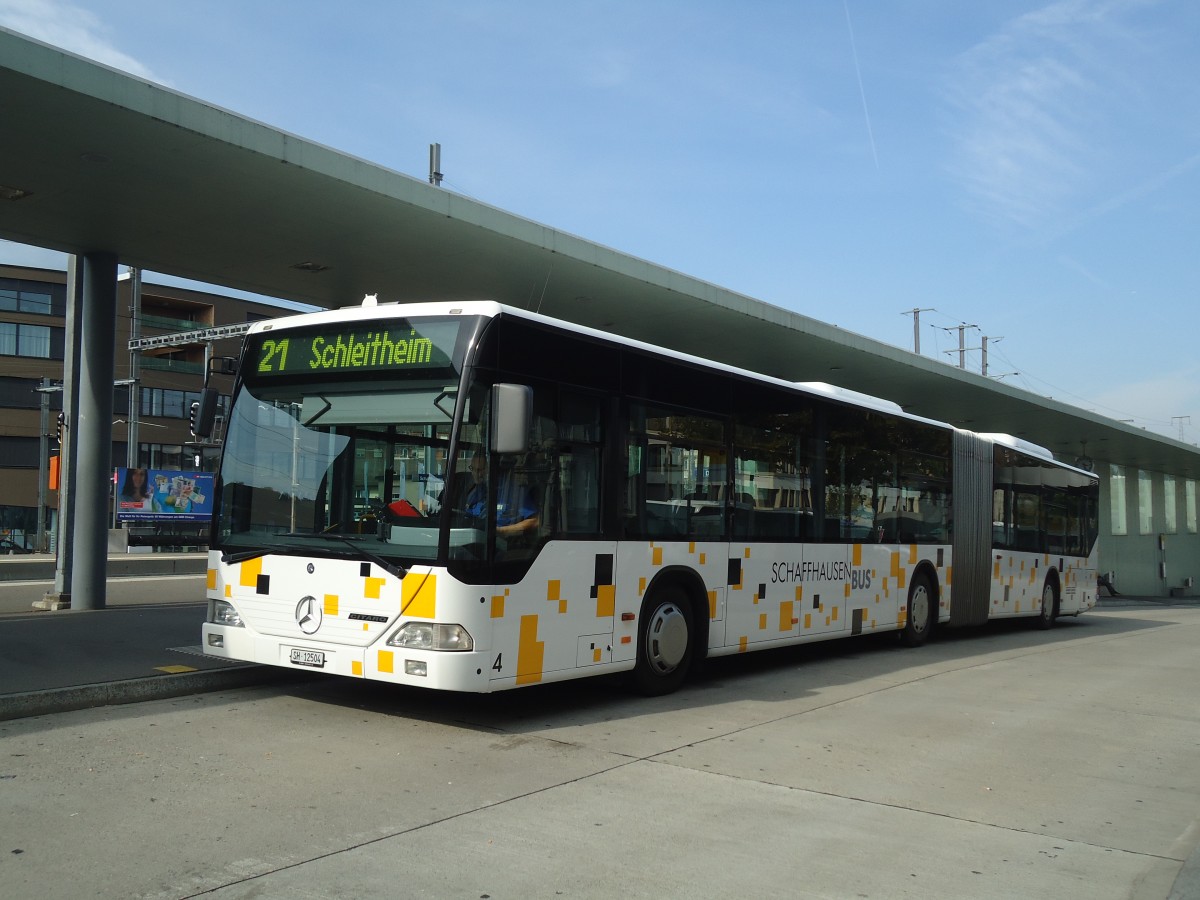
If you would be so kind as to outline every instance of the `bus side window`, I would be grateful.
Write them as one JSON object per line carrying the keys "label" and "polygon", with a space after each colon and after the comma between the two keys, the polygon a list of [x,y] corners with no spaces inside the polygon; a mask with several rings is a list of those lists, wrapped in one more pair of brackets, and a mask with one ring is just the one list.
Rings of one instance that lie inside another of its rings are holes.
{"label": "bus side window", "polygon": [[554,488],[557,517],[552,524],[552,533],[561,535],[580,534],[596,534],[599,530],[600,501],[599,486],[599,455],[596,448],[560,447],[557,457]]}
{"label": "bus side window", "polygon": [[810,469],[802,454],[803,443],[802,430],[808,423],[808,416],[781,413],[761,418],[753,424],[738,424],[735,436],[735,473],[734,536],[749,539],[785,541],[809,538],[812,529],[813,509]]}
{"label": "bus side window", "polygon": [[602,434],[602,396],[563,391],[560,401],[557,425],[557,461],[553,491],[557,505],[557,516],[552,526],[552,534],[599,534],[601,509],[600,470]]}
{"label": "bus side window", "polygon": [[627,441],[627,486],[624,513],[627,536],[671,537],[702,536],[713,540],[724,535],[727,474],[724,422],[716,418],[676,409],[633,402],[630,411],[630,434]]}

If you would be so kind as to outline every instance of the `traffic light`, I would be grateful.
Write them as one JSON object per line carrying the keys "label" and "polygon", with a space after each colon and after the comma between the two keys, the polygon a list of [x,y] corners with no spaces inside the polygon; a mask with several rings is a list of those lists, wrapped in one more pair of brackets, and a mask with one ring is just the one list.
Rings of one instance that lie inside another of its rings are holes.
{"label": "traffic light", "polygon": [[63,431],[65,423],[65,414],[63,411],[59,411],[57,415],[57,421],[56,442],[61,446],[63,439]]}
{"label": "traffic light", "polygon": [[191,432],[194,437],[206,441],[212,437],[219,396],[215,388],[206,387],[200,392],[199,400],[191,403],[189,416]]}

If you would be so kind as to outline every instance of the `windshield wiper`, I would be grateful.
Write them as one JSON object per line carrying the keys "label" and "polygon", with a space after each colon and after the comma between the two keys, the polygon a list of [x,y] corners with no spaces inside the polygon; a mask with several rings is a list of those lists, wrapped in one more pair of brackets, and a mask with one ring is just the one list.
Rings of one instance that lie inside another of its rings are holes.
{"label": "windshield wiper", "polygon": [[364,556],[395,577],[402,579],[407,575],[408,570],[401,566],[387,560],[373,551],[368,547],[361,545],[368,539],[364,537],[333,534],[306,535],[328,541],[335,541],[343,543],[358,555]]}
{"label": "windshield wiper", "polygon": [[[297,555],[301,552],[298,548],[275,547],[263,547],[234,551],[222,550],[221,562],[228,564],[246,561],[273,553],[279,553],[285,555]],[[291,532],[278,535],[276,537],[310,537],[309,533],[297,532]]]}
{"label": "windshield wiper", "polygon": [[[362,544],[368,538],[333,534],[321,534],[306,532],[291,532],[277,537],[298,537],[343,543],[356,555],[363,556],[398,579],[403,579],[408,573],[407,569],[387,560]],[[312,548],[279,546],[222,552],[222,562],[228,564],[246,561],[274,553],[285,555],[302,555]]]}
{"label": "windshield wiper", "polygon": [[341,538],[342,542],[352,550],[361,554],[385,571],[403,581],[404,576],[408,575],[408,569],[390,562],[368,547],[358,546],[367,538],[349,538],[345,535],[339,534],[328,534],[325,538]]}
{"label": "windshield wiper", "polygon": [[246,550],[230,552],[231,551],[223,551],[221,558],[222,563],[229,564],[241,562],[267,555],[273,552],[278,548],[260,548],[258,549]]}

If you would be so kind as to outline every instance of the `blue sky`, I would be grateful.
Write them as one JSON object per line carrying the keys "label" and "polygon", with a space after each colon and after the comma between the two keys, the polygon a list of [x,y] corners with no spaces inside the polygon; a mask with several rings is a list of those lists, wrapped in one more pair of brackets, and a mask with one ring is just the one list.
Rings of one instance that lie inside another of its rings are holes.
{"label": "blue sky", "polygon": [[[426,178],[430,142],[441,142],[445,188],[613,248],[896,346],[913,349],[912,309],[921,307],[921,353],[954,365],[960,324],[972,349],[989,336],[989,373],[1021,387],[1194,444],[1200,438],[1200,5],[1192,0],[980,0],[725,2],[389,2],[86,0],[0,0],[1,25],[400,172]],[[0,241],[3,261],[56,266],[56,256]],[[978,372],[981,353],[972,351],[967,366]]]}

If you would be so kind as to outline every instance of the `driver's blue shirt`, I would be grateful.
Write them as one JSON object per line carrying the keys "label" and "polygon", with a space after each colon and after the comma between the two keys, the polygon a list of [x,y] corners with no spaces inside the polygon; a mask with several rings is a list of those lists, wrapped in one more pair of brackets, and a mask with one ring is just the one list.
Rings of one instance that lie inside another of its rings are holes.
{"label": "driver's blue shirt", "polygon": [[[496,525],[501,526],[513,524],[537,515],[537,509],[532,488],[527,485],[518,484],[512,479],[501,480],[501,488],[497,496],[496,513]],[[487,513],[487,483],[480,483],[474,485],[468,492],[464,506],[464,511],[469,517],[484,518]]]}

